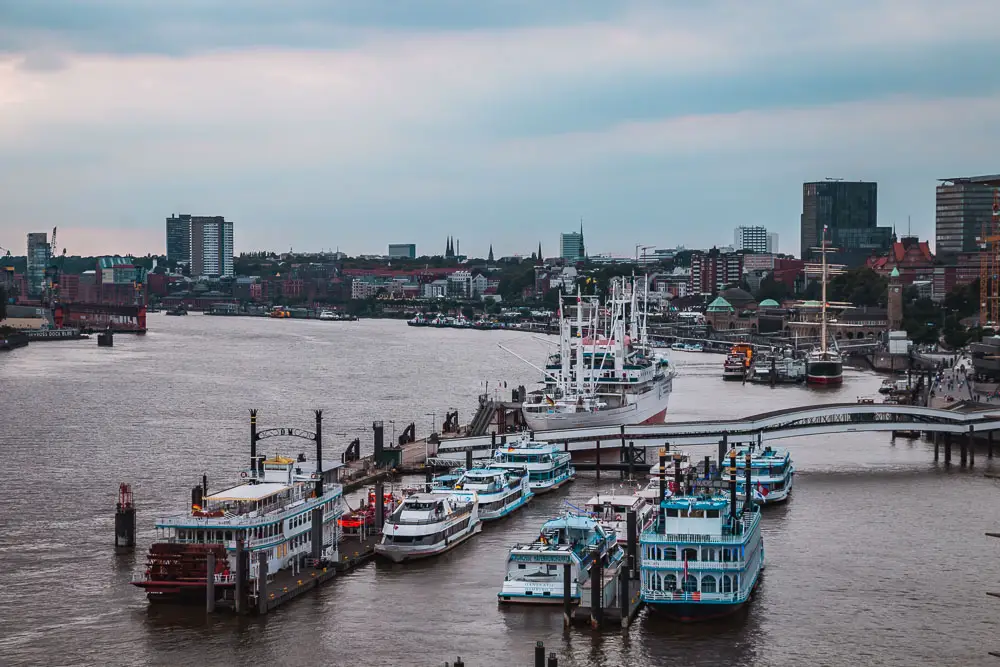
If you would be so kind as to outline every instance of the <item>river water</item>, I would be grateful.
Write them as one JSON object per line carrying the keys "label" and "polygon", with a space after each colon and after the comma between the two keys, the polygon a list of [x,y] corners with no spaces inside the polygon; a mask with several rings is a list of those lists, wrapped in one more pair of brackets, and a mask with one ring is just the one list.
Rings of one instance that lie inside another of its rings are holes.
{"label": "river water", "polygon": [[[312,427],[312,408],[325,408],[325,451],[339,452],[355,436],[370,450],[372,420],[384,420],[388,437],[413,420],[421,437],[451,408],[467,423],[481,391],[535,381],[537,373],[499,348],[498,343],[533,361],[544,359],[546,343],[523,333],[414,329],[393,321],[329,322],[153,315],[146,337],[117,336],[114,349],[98,348],[94,340],[37,344],[0,356],[0,446],[5,474],[0,509],[0,665],[441,665],[461,655],[468,666],[529,665],[536,640],[560,654],[560,666],[672,665],[994,665],[986,651],[1000,649],[1000,602],[985,595],[1000,588],[1000,542],[983,534],[1000,528],[1000,488],[982,474],[994,468],[981,451],[972,470],[933,462],[932,444],[900,439],[893,445],[888,434],[848,434],[787,441],[799,472],[791,501],[764,513],[768,568],[747,613],[719,623],[684,626],[665,623],[646,611],[627,634],[563,630],[559,609],[499,609],[495,602],[509,545],[534,538],[541,523],[569,501],[579,505],[616,478],[586,473],[562,491],[541,498],[440,559],[409,565],[369,564],[260,619],[152,607],[128,582],[151,540],[154,516],[182,511],[203,471],[214,489],[229,482],[248,456],[248,407],[260,408],[260,426]],[[848,370],[844,387],[820,392],[799,387],[770,388],[722,382],[720,355],[674,352],[679,373],[667,420],[741,416],[794,405],[841,401],[875,393],[879,377]],[[113,507],[119,481],[132,482],[138,509],[139,544],[134,556],[113,554]],[[690,448],[697,457],[711,449]]]}

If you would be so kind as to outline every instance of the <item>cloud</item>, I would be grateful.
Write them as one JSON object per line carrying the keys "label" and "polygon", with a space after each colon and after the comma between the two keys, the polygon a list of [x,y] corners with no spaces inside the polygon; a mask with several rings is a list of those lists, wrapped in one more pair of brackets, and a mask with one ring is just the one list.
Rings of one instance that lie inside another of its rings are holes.
{"label": "cloud", "polygon": [[986,168],[999,143],[987,120],[996,116],[1000,85],[991,66],[1000,56],[992,34],[1000,5],[969,0],[942,5],[924,0],[841,3],[713,0],[699,3],[392,2],[351,3],[107,2],[6,2],[0,8],[0,80],[0,246],[4,235],[60,223],[107,230],[109,220],[150,230],[157,239],[169,212],[224,214],[238,222],[237,248],[333,246],[377,252],[390,237],[427,242],[460,233],[467,249],[493,241],[501,253],[532,248],[543,228],[550,248],[559,229],[582,216],[599,221],[587,246],[627,252],[633,242],[706,244],[726,242],[736,221],[705,204],[726,178],[723,201],[751,221],[774,225],[791,242],[802,181],[827,176],[880,179],[894,208],[925,200],[939,171],[961,173]]}

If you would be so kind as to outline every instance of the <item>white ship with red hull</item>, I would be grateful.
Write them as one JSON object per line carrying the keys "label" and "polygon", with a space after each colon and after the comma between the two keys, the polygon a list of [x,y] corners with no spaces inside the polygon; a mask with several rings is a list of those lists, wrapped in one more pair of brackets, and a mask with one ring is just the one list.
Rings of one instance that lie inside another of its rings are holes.
{"label": "white ship with red hull", "polygon": [[578,292],[575,318],[566,318],[560,298],[558,351],[550,356],[544,368],[534,367],[543,373],[543,388],[529,394],[521,408],[526,426],[535,431],[621,425],[660,424],[664,422],[675,372],[667,357],[654,353],[646,336],[646,308],[639,303],[640,293],[644,302],[646,285],[635,280],[615,279],[611,285],[611,296],[603,306],[596,297],[582,297]]}

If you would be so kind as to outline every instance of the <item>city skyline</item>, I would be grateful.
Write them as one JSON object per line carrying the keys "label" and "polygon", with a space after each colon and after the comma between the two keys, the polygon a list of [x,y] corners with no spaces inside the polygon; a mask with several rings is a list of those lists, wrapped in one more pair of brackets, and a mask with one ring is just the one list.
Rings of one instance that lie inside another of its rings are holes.
{"label": "city skyline", "polygon": [[996,174],[1000,131],[990,124],[1000,109],[1000,84],[991,66],[1000,52],[991,32],[1000,7],[991,2],[846,2],[839,5],[711,2],[691,8],[684,4],[583,2],[564,7],[522,2],[460,6],[441,0],[412,8],[376,1],[354,11],[332,3],[292,2],[278,10],[262,3],[199,11],[187,5],[12,3],[0,35],[0,247],[23,248],[25,234],[57,227],[69,254],[164,253],[163,217],[173,211],[223,211],[240,225],[235,252],[265,249],[314,251],[337,247],[351,255],[385,253],[386,244],[404,238],[433,255],[453,235],[470,256],[530,254],[540,241],[553,257],[561,234],[585,221],[588,251],[631,256],[637,243],[705,248],[726,243],[736,225],[761,226],[779,234],[781,252],[798,254],[801,184],[831,178],[879,182],[878,225],[904,229],[909,215],[913,234],[934,241],[936,179],[955,174]]}

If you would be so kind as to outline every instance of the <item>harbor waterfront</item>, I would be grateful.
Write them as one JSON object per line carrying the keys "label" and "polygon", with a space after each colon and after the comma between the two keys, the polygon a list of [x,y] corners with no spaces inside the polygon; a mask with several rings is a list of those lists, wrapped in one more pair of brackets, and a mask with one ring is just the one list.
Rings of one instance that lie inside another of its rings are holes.
{"label": "harbor waterfront", "polygon": [[[324,456],[335,460],[355,436],[370,453],[372,421],[383,420],[388,442],[412,421],[421,439],[453,409],[467,424],[485,387],[534,385],[538,374],[497,348],[498,342],[528,359],[544,359],[547,347],[524,333],[407,327],[404,322],[373,320],[340,323],[193,316],[177,318],[154,314],[146,337],[118,337],[109,351],[84,340],[18,349],[0,358],[0,443],[11,468],[2,498],[0,648],[3,664],[226,664],[439,665],[460,655],[467,665],[529,664],[535,640],[560,655],[560,665],[790,664],[989,665],[999,623],[986,591],[1000,587],[996,542],[983,534],[1000,526],[996,483],[982,474],[999,472],[982,450],[971,469],[933,461],[933,444],[874,432],[782,439],[795,460],[795,492],[786,504],[763,508],[762,531],[767,547],[767,569],[746,609],[724,621],[683,627],[643,611],[627,633],[564,629],[560,610],[541,608],[498,608],[496,594],[510,546],[536,539],[543,522],[618,486],[618,474],[581,472],[574,483],[535,498],[509,517],[485,526],[477,537],[437,558],[400,565],[378,562],[365,565],[260,618],[240,618],[150,604],[129,582],[155,538],[154,520],[183,510],[204,472],[211,492],[236,484],[232,470],[247,458],[247,408],[257,408],[268,426],[309,426],[313,408],[325,409]],[[846,368],[840,389],[724,383],[716,356],[671,350],[677,371],[667,421],[734,418],[785,407],[841,402],[876,393],[882,378]],[[113,519],[119,481],[133,484],[138,540],[134,553],[115,555]],[[694,460],[716,453],[712,446],[684,446]],[[352,508],[368,493],[362,489],[346,496]],[[438,632],[428,631],[426,619],[434,617]]]}

